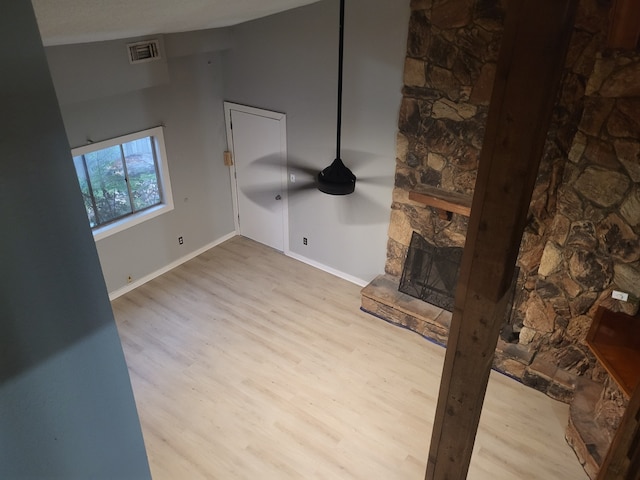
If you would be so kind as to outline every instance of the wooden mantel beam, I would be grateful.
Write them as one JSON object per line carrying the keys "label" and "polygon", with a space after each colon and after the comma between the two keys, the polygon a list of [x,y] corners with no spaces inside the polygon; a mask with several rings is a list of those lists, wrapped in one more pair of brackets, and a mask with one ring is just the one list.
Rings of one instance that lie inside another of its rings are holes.
{"label": "wooden mantel beam", "polygon": [[471,212],[439,394],[426,474],[426,480],[463,480],[467,475],[493,358],[507,303],[507,293],[511,282],[540,161],[563,69],[566,54],[573,27],[578,0],[511,0],[508,5],[504,34],[490,106]]}
{"label": "wooden mantel beam", "polygon": [[635,50],[638,46],[640,35],[640,1],[636,0],[615,0],[612,7],[611,13],[609,30],[607,43],[610,48],[616,48],[630,50]]}

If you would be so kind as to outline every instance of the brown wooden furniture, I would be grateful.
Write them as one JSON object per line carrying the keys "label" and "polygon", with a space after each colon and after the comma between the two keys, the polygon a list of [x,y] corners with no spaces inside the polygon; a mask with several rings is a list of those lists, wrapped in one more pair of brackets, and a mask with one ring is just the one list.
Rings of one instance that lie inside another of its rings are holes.
{"label": "brown wooden furniture", "polygon": [[632,316],[611,311],[599,306],[587,336],[587,343],[599,361],[627,395],[631,396],[640,380],[640,315]]}
{"label": "brown wooden furniture", "polygon": [[627,409],[598,475],[597,480],[640,480],[640,387],[637,387],[631,398],[629,405]]}

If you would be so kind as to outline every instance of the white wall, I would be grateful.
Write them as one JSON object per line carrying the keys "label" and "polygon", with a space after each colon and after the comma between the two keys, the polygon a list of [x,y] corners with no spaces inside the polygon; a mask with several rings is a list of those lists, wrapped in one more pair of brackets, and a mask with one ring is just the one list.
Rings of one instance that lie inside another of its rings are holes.
{"label": "white wall", "polygon": [[[395,165],[395,146],[409,14],[409,0],[351,0],[346,4],[345,23],[342,159],[360,179],[376,176],[382,185],[357,183],[355,195],[335,198],[315,191],[289,199],[290,247],[292,252],[366,282],[383,272]],[[337,92],[338,0],[325,0],[314,4],[233,27],[234,47],[224,52],[225,100],[286,113],[289,161],[303,163],[319,170],[329,165],[335,157],[336,96]],[[303,236],[309,239],[308,247],[302,244]]]}
{"label": "white wall", "polygon": [[[229,47],[229,35],[223,30],[182,34],[164,36],[164,51],[172,55],[163,61],[132,65],[128,63],[125,46],[131,40],[53,47],[46,49],[69,141],[72,147],[86,144],[88,140],[98,141],[160,125],[165,125],[165,140],[175,207],[173,211],[98,241],[97,246],[108,291],[114,292],[127,287],[128,277],[135,283],[234,232],[229,172],[222,160],[222,153],[226,147],[223,109],[221,49]],[[184,245],[178,245],[178,236],[184,237]],[[93,84],[93,89],[86,88],[86,82]]]}
{"label": "white wall", "polygon": [[141,431],[124,357],[101,273],[95,245],[87,221],[63,125],[30,0],[14,0],[3,5],[0,17],[0,59],[4,68],[0,78],[0,221],[2,228],[0,249],[0,479],[151,479]]}

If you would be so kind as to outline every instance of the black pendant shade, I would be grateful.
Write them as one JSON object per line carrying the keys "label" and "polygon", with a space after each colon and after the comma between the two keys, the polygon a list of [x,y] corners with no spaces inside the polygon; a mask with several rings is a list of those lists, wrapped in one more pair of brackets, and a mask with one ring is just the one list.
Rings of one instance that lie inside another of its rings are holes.
{"label": "black pendant shade", "polygon": [[318,174],[317,181],[318,189],[324,193],[334,195],[345,195],[353,193],[355,188],[356,178],[349,168],[346,167],[339,157],[333,161],[331,165],[327,167]]}
{"label": "black pendant shade", "polygon": [[345,195],[353,193],[355,189],[356,178],[349,168],[345,166],[340,157],[341,135],[342,99],[343,56],[344,36],[344,20],[345,0],[340,0],[339,42],[338,94],[337,111],[336,155],[336,159],[327,167],[320,172],[317,177],[317,182],[318,190],[324,193],[334,195]]}

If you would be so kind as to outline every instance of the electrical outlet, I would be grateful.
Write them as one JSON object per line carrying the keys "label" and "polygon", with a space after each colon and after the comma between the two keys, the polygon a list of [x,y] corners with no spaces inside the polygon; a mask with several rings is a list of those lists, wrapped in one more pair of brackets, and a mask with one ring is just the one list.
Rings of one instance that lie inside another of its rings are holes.
{"label": "electrical outlet", "polygon": [[290,176],[290,182],[292,183],[296,183],[296,178],[295,174],[291,173]]}
{"label": "electrical outlet", "polygon": [[628,301],[629,294],[624,292],[613,290],[611,296],[613,297],[612,298],[626,302]]}
{"label": "electrical outlet", "polygon": [[183,245],[184,241],[182,236],[180,236],[179,235],[178,240],[179,245]]}
{"label": "electrical outlet", "polygon": [[127,279],[127,283],[130,283],[128,284],[132,283],[132,277],[130,274]]}
{"label": "electrical outlet", "polygon": [[308,245],[308,241],[307,237],[303,237],[303,245]]}

